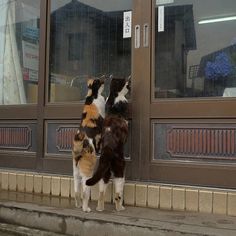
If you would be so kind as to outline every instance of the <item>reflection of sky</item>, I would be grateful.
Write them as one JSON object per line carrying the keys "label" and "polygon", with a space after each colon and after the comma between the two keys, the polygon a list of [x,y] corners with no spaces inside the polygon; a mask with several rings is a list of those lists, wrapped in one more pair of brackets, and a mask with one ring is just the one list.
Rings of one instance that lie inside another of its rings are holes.
{"label": "reflection of sky", "polygon": [[197,49],[188,52],[187,61],[187,68],[192,65],[196,65],[200,63],[202,57],[211,53],[219,50],[229,46],[236,43],[236,35],[235,31],[236,25],[236,21],[221,22],[209,24],[199,25],[198,23],[200,20],[211,19],[229,16],[236,15],[236,0],[224,0],[226,1],[218,0],[206,0],[202,1],[198,0],[175,0],[174,3],[163,5],[166,7],[170,6],[189,5],[193,5],[194,24],[196,35],[196,43]]}
{"label": "reflection of sky", "polygon": [[[79,0],[79,2],[83,3],[90,6],[98,9],[104,11],[115,11],[131,9],[132,7],[132,1],[134,0]],[[51,11],[54,11],[59,8],[63,6],[72,1],[73,0],[52,0],[51,3]]]}

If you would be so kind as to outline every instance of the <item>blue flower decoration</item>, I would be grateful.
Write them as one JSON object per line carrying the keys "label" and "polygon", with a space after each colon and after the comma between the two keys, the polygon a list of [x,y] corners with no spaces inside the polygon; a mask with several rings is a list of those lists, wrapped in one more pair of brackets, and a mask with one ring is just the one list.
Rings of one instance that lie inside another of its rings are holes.
{"label": "blue flower decoration", "polygon": [[233,69],[233,67],[229,57],[226,53],[222,52],[218,54],[215,59],[215,62],[212,62],[208,61],[205,68],[205,75],[206,79],[211,80],[217,80],[221,78],[224,78],[228,76],[232,73]]}

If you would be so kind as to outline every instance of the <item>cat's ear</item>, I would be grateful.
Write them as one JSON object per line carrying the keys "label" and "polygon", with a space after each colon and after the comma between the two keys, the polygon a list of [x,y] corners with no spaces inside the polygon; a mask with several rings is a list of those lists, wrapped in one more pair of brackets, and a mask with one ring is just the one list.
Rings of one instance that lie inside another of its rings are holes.
{"label": "cat's ear", "polygon": [[105,75],[103,75],[99,77],[100,81],[105,82],[105,80],[110,79],[111,79],[111,74],[110,76],[103,74]]}
{"label": "cat's ear", "polygon": [[89,152],[92,153],[94,152],[94,149],[90,144],[89,148]]}
{"label": "cat's ear", "polygon": [[131,80],[131,75],[130,75],[126,78],[126,82],[127,80],[130,84]]}
{"label": "cat's ear", "polygon": [[126,80],[128,84],[127,83],[127,88],[130,92],[131,88],[131,76],[132,75],[128,76]]}
{"label": "cat's ear", "polygon": [[103,75],[99,77],[99,80],[103,83],[104,83],[107,77],[106,75]]}

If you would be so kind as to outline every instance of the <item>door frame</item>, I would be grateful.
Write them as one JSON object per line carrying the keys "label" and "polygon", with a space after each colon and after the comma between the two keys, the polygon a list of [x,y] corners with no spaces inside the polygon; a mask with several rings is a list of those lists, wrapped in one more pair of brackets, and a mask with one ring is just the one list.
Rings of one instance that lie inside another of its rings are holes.
{"label": "door frame", "polygon": [[[38,130],[38,143],[36,171],[66,174],[72,174],[72,168],[70,154],[55,155],[47,152],[47,133],[48,129],[47,124],[53,121],[58,122],[61,124],[70,124],[68,123],[78,124],[83,110],[83,103],[79,102],[69,103],[48,103],[49,83],[49,69],[50,25],[50,0],[42,0],[43,9],[44,9],[41,22],[42,27],[41,32],[42,41],[40,49],[40,58],[44,63],[40,64],[41,77],[41,82],[39,85],[39,97],[37,114]],[[133,110],[139,108],[139,104],[133,102],[134,92],[132,93],[132,98],[129,102],[129,119],[131,122],[131,150],[132,154],[131,159],[127,159],[126,164],[126,179],[137,179],[139,175],[139,154],[134,156],[133,151],[136,147],[136,140],[137,132],[139,132],[139,128],[133,121]],[[140,0],[133,0],[132,19],[132,30],[134,30],[134,25],[141,24],[140,20],[142,13],[142,5],[147,5]],[[134,91],[137,85],[135,76],[133,74],[136,69],[133,69],[139,61],[133,58],[137,55],[134,54],[134,36],[131,41],[131,57],[132,77],[135,78],[132,83],[133,88],[131,89]],[[148,11],[144,12],[147,16]]]}
{"label": "door frame", "polygon": [[[142,176],[144,180],[175,184],[199,185],[204,186],[226,187],[233,188],[235,187],[234,179],[236,178],[236,163],[234,162],[228,163],[223,161],[219,162],[212,162],[205,160],[195,159],[185,160],[182,158],[171,160],[154,160],[153,146],[155,145],[153,136],[154,134],[153,124],[185,124],[190,125],[209,124],[209,127],[214,124],[225,125],[236,124],[236,110],[234,109],[236,102],[236,98],[221,99],[216,97],[208,98],[195,98],[171,99],[172,98],[163,99],[159,98],[155,100],[154,95],[155,61],[155,30],[152,30],[151,34],[152,42],[152,48],[150,51],[151,65],[151,69],[146,71],[148,76],[150,71],[150,87],[146,91],[147,95],[150,99],[146,113],[142,114],[148,116],[148,118],[143,118],[143,122],[147,122],[141,128],[140,133],[143,133],[145,128],[149,127],[149,131],[146,135],[145,139],[150,141],[149,155],[144,156],[145,151],[142,152],[142,166],[146,167]],[[152,0],[151,21],[152,29],[155,29],[155,1]]]}

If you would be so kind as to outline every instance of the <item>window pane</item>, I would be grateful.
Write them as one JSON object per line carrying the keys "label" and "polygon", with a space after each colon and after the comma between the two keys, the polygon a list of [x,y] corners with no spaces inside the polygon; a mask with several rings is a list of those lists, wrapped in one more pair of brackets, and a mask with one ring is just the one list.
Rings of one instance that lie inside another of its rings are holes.
{"label": "window pane", "polygon": [[38,82],[38,65],[39,59],[38,55],[39,47],[39,32],[40,0],[36,0],[32,1],[28,0],[19,0],[15,1],[9,0],[2,0],[0,6],[0,105],[35,103],[37,102]]}
{"label": "window pane", "polygon": [[236,35],[235,31],[236,27],[236,1],[232,0],[207,0],[203,1],[195,0],[182,0],[168,1],[156,0],[155,19],[155,86],[154,94],[156,98],[189,97],[236,97]]}
{"label": "window pane", "polygon": [[132,0],[99,0],[101,1],[89,0],[78,1],[76,0],[51,0],[50,45],[50,65],[49,102],[81,101],[85,98],[87,90],[87,79],[97,77],[104,75],[110,75],[123,77],[129,76],[131,72],[131,37],[123,38],[123,13],[132,9]]}

